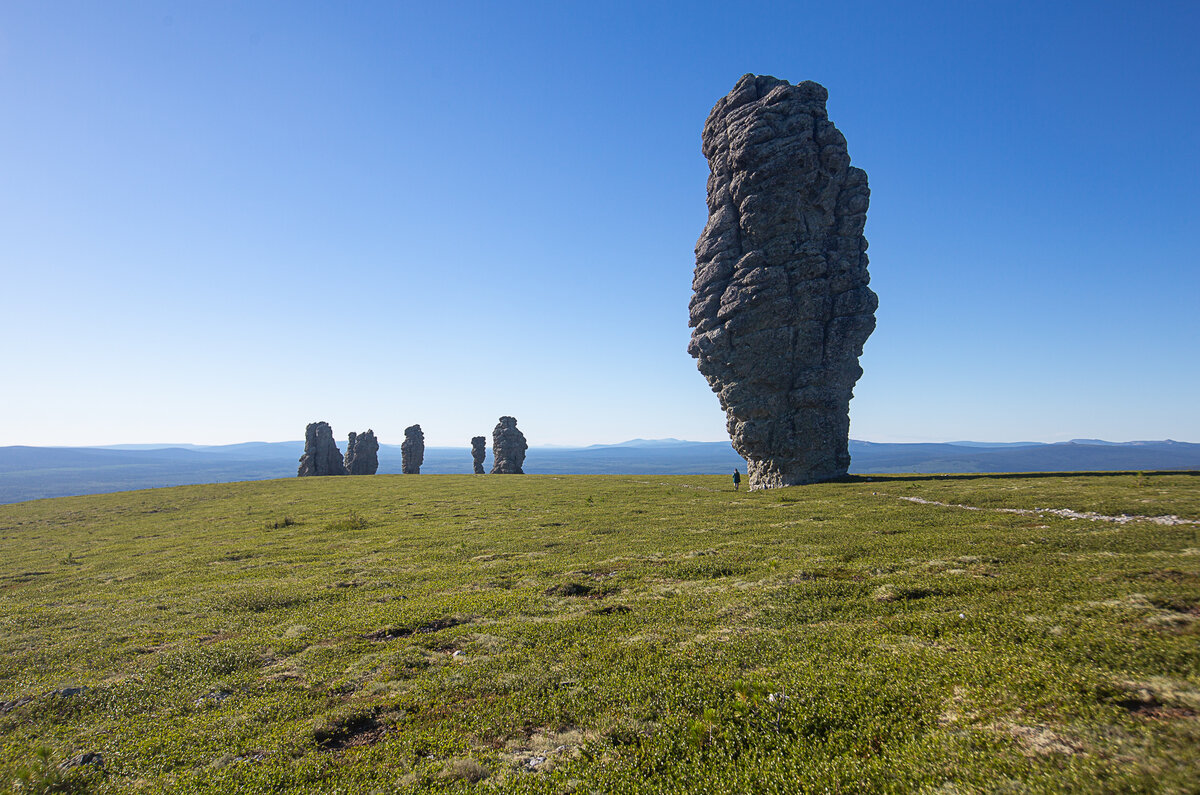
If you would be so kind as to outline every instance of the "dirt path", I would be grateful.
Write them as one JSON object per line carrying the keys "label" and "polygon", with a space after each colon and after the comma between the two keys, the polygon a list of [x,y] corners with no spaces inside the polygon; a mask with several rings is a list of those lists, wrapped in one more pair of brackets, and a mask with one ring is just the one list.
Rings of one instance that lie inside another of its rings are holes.
{"label": "dirt path", "polygon": [[934,501],[918,497],[903,496],[898,499],[921,504],[975,511],[991,511],[1027,515],[1051,515],[1071,519],[1083,519],[1093,521],[1104,521],[1122,524],[1138,521],[1145,521],[1168,526],[1200,524],[1200,521],[1183,519],[1175,515],[1159,516],[1127,515],[1112,516],[1091,512],[1082,512],[1060,508],[1038,508],[1030,509],[1008,508],[987,508]]}

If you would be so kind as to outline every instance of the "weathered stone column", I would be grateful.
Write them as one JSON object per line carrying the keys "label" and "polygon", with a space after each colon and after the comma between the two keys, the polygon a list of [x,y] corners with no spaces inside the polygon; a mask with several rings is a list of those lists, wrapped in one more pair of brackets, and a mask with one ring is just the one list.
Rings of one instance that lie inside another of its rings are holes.
{"label": "weathered stone column", "polygon": [[848,469],[849,402],[862,371],[857,361],[875,325],[876,296],[869,288],[864,227],[869,198],[866,172],[851,166],[844,137],[826,117],[827,90],[813,81],[792,85],[777,78],[747,74],[714,106],[703,128],[703,152],[709,162],[708,222],[697,244],[690,322],[693,331],[688,349],[721,402],[734,448],[748,460],[749,488],[757,489],[816,482],[843,476]]}
{"label": "weathered stone column", "polygon": [[510,416],[501,416],[493,431],[493,466],[490,474],[524,474],[522,467],[528,445],[522,432],[517,429],[517,420]]}
{"label": "weathered stone column", "polygon": [[482,436],[476,436],[471,439],[474,474],[485,474],[484,463],[486,455],[486,437]]}
{"label": "weathered stone column", "polygon": [[378,454],[379,444],[372,430],[368,430],[362,434],[350,433],[344,464],[347,474],[354,475],[371,475],[376,474],[378,467]]}
{"label": "weathered stone column", "polygon": [[342,456],[336,445],[330,424],[321,421],[308,424],[306,428],[304,453],[299,460],[298,476],[318,476],[346,474]]}
{"label": "weathered stone column", "polygon": [[402,474],[419,474],[423,462],[424,446],[424,436],[421,428],[418,423],[405,429],[405,437],[401,445],[402,461]]}

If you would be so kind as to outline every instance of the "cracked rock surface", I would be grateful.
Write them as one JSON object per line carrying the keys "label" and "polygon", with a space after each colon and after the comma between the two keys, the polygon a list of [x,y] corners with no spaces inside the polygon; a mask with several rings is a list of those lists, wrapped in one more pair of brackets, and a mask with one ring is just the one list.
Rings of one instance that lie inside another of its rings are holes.
{"label": "cracked rock surface", "polygon": [[501,416],[493,431],[493,466],[490,474],[524,474],[522,467],[528,446],[524,435],[517,427],[517,420],[510,416]]}
{"label": "cracked rock surface", "polygon": [[298,476],[318,476],[346,474],[342,456],[336,445],[330,425],[325,421],[309,423],[306,427],[304,452],[299,461]]}
{"label": "cracked rock surface", "polygon": [[845,139],[826,115],[827,90],[811,80],[794,85],[773,77],[747,74],[715,105],[704,126],[702,150],[710,165],[707,193],[708,222],[698,241],[689,323],[693,330],[688,349],[721,402],[734,448],[746,459],[751,490],[817,482],[844,476],[848,470],[849,402],[862,371],[858,363],[865,341],[875,328],[876,295],[870,291],[864,227],[869,198],[866,172],[851,166]]}

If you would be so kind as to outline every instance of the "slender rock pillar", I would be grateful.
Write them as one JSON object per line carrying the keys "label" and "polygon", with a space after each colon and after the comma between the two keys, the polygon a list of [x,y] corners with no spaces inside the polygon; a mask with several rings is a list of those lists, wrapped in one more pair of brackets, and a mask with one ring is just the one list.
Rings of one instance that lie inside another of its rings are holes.
{"label": "slender rock pillar", "polygon": [[402,474],[420,474],[420,468],[423,462],[424,448],[424,436],[421,428],[419,424],[405,428],[405,437],[401,445],[402,461]]}
{"label": "slender rock pillar", "polygon": [[474,474],[485,474],[484,463],[486,455],[486,437],[482,436],[476,436],[471,439]]}

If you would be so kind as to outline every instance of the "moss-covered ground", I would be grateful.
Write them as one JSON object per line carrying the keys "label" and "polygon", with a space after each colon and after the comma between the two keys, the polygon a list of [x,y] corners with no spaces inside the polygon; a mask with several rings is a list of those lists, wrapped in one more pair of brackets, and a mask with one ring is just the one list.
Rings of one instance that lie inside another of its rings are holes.
{"label": "moss-covered ground", "polygon": [[[391,476],[298,479],[176,488],[0,505],[0,785],[22,792],[779,792],[1200,792],[1200,524],[1119,523],[1002,512],[995,508],[1055,508],[1200,520],[1200,477],[1186,474],[1117,475],[869,478],[768,492],[734,493],[726,477],[598,476]],[[905,501],[906,496],[983,508],[979,511]]]}

